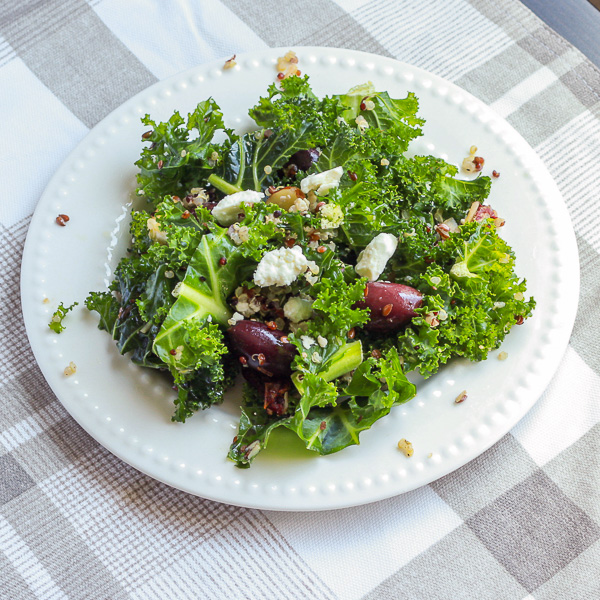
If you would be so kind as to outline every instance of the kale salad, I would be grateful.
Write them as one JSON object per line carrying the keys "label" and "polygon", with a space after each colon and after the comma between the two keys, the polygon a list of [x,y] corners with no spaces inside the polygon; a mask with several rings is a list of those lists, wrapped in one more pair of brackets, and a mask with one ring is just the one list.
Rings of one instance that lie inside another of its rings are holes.
{"label": "kale salad", "polygon": [[[100,315],[99,327],[115,338],[119,350],[139,366],[154,369],[171,378],[175,393],[173,421],[184,422],[197,411],[220,403],[241,372],[245,384],[239,428],[227,455],[240,467],[247,467],[266,445],[273,430],[281,426],[294,432],[310,450],[327,455],[359,442],[359,435],[392,409],[414,397],[417,391],[405,374],[413,370],[428,378],[455,356],[481,362],[500,344],[511,328],[531,315],[535,301],[525,298],[526,282],[514,273],[514,252],[497,233],[504,222],[486,202],[493,179],[482,175],[470,180],[459,179],[459,168],[432,156],[407,156],[408,143],[422,134],[423,119],[417,116],[418,100],[412,93],[397,100],[365,83],[344,94],[319,98],[313,93],[308,77],[291,76],[271,85],[249,113],[257,129],[241,135],[226,127],[219,107],[212,98],[202,102],[185,120],[177,111],[165,122],[156,123],[147,115],[142,121],[148,128],[138,165],[138,194],[147,201],[141,209],[132,211],[130,248],[117,267],[109,291],[89,293],[85,306]],[[483,160],[471,156],[474,170],[480,170]]]}

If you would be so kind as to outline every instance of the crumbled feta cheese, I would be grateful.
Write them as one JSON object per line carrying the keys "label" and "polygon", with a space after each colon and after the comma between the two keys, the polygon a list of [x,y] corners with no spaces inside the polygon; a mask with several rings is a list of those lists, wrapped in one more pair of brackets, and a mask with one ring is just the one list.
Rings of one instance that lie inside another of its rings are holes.
{"label": "crumbled feta cheese", "polygon": [[258,265],[253,278],[254,284],[264,287],[273,285],[278,286],[290,285],[299,275],[305,271],[308,266],[308,262],[299,246],[295,246],[291,248],[284,247],[265,253]]}
{"label": "crumbled feta cheese", "polygon": [[321,217],[321,229],[334,229],[339,227],[344,222],[344,214],[341,208],[335,204],[326,204],[320,208],[319,213]]}
{"label": "crumbled feta cheese", "polygon": [[327,195],[330,190],[339,186],[339,182],[343,173],[343,168],[339,166],[333,169],[310,175],[301,180],[300,185],[302,192],[306,194],[312,191],[321,196]]}
{"label": "crumbled feta cheese", "polygon": [[228,324],[232,326],[233,326],[239,321],[244,320],[244,316],[238,312],[235,312],[232,317],[228,320]]}
{"label": "crumbled feta cheese", "polygon": [[312,300],[305,299],[298,297],[290,297],[289,299],[283,307],[284,316],[295,324],[308,319],[312,314]]}
{"label": "crumbled feta cheese", "polygon": [[320,347],[324,348],[327,346],[328,342],[329,341],[325,338],[319,335],[317,338],[317,343],[318,343]]}
{"label": "crumbled feta cheese", "polygon": [[380,233],[375,237],[359,255],[355,269],[358,275],[362,277],[366,277],[369,281],[376,281],[384,270],[387,263],[394,253],[398,244],[398,239],[393,235],[386,233]]}
{"label": "crumbled feta cheese", "polygon": [[308,211],[310,207],[310,202],[303,198],[296,198],[292,205],[291,205],[288,212],[295,212],[304,213]]}
{"label": "crumbled feta cheese", "polygon": [[213,215],[219,224],[224,225],[232,225],[237,219],[238,215],[241,211],[244,204],[253,204],[261,201],[264,197],[264,193],[251,190],[239,192],[226,196],[216,205],[212,211]]}
{"label": "crumbled feta cheese", "polygon": [[311,337],[306,335],[302,335],[301,338],[302,344],[305,349],[308,349],[315,344],[315,340]]}
{"label": "crumbled feta cheese", "polygon": [[316,351],[311,355],[311,358],[312,362],[316,364],[320,364],[322,362],[322,358],[320,354]]}

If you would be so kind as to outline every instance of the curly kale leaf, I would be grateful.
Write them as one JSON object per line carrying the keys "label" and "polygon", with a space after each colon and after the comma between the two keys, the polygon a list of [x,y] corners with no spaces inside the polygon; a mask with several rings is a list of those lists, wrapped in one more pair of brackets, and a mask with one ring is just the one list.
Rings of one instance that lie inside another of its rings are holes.
{"label": "curly kale leaf", "polygon": [[147,115],[141,121],[152,129],[143,136],[145,141],[150,142],[150,146],[143,149],[141,157],[135,164],[139,167],[138,182],[138,190],[154,204],[168,194],[180,195],[204,183],[213,170],[216,162],[213,158],[213,153],[220,154],[223,150],[221,145],[213,143],[213,139],[218,132],[227,136],[226,148],[234,134],[224,126],[221,110],[212,98],[199,103],[195,110],[188,115],[187,122],[177,111],[165,122],[157,123]]}
{"label": "curly kale leaf", "polygon": [[178,396],[175,402],[175,414],[171,417],[173,421],[183,422],[198,410],[222,402],[227,383],[222,357],[229,351],[224,343],[223,333],[219,326],[205,319],[184,320],[181,328],[180,337],[181,345],[174,349],[174,354],[170,354],[171,360],[170,369],[178,390]]}
{"label": "curly kale leaf", "polygon": [[76,306],[80,303],[75,302],[66,308],[61,301],[56,311],[55,311],[48,325],[51,330],[58,334],[59,334],[65,329],[65,325],[63,324],[63,320],[67,314],[69,312]]}
{"label": "curly kale leaf", "polygon": [[534,299],[525,299],[526,282],[515,275],[514,268],[514,254],[506,242],[499,237],[491,220],[478,223],[466,223],[445,242],[441,244],[437,264],[431,264],[421,276],[417,286],[424,294],[424,305],[416,311],[418,315],[398,338],[398,348],[407,370],[418,369],[423,376],[430,376],[455,355],[477,361],[485,359],[490,350],[497,349],[514,324],[530,316],[535,305]]}
{"label": "curly kale leaf", "polygon": [[98,328],[107,331],[115,340],[115,327],[118,317],[120,308],[120,304],[111,292],[91,292],[88,296],[85,301],[86,308],[90,311],[96,311],[100,317]]}

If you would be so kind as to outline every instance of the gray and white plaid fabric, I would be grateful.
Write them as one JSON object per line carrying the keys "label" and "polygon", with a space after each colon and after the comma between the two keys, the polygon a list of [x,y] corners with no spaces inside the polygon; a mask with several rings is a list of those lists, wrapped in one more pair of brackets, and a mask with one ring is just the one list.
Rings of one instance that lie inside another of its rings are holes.
{"label": "gray and white plaid fabric", "polygon": [[[600,203],[600,71],[515,0],[378,0],[313,0],[309,3],[276,0],[18,0],[0,0],[0,328],[0,599],[114,599],[259,598],[278,599],[600,599],[600,234],[597,213]],[[582,293],[573,336],[558,373],[537,406],[506,436],[481,457],[435,483],[402,496],[358,508],[319,513],[276,513],[225,506],[178,492],[139,473],[104,450],[73,421],[53,395],[36,366],[26,338],[19,303],[20,256],[30,216],[50,176],[91,127],[123,101],[155,81],[202,62],[268,46],[319,45],[365,50],[413,63],[453,81],[495,108],[530,142],[552,172],[568,205],[578,238],[582,273]]]}

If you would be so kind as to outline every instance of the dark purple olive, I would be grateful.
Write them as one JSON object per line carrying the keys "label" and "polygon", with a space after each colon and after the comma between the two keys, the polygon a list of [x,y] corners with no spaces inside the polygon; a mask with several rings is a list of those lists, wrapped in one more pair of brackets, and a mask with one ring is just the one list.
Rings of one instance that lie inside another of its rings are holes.
{"label": "dark purple olive", "polygon": [[243,320],[238,322],[227,331],[233,352],[238,356],[242,366],[256,370],[268,377],[279,378],[289,377],[291,373],[291,363],[296,353],[296,347],[287,341],[284,332],[276,329],[272,329],[263,323],[247,320]]}
{"label": "dark purple olive", "polygon": [[313,163],[317,161],[320,155],[319,151],[314,148],[310,148],[312,149],[298,151],[292,155],[284,167],[284,169],[288,166],[292,164],[296,165],[297,169],[302,171],[306,171],[310,168]]}
{"label": "dark purple olive", "polygon": [[366,330],[377,332],[387,332],[399,329],[410,321],[412,317],[416,316],[415,309],[422,305],[422,294],[417,290],[409,286],[394,283],[374,282],[368,282],[365,292],[365,299],[357,303],[357,308],[370,308],[370,319],[364,326]]}

